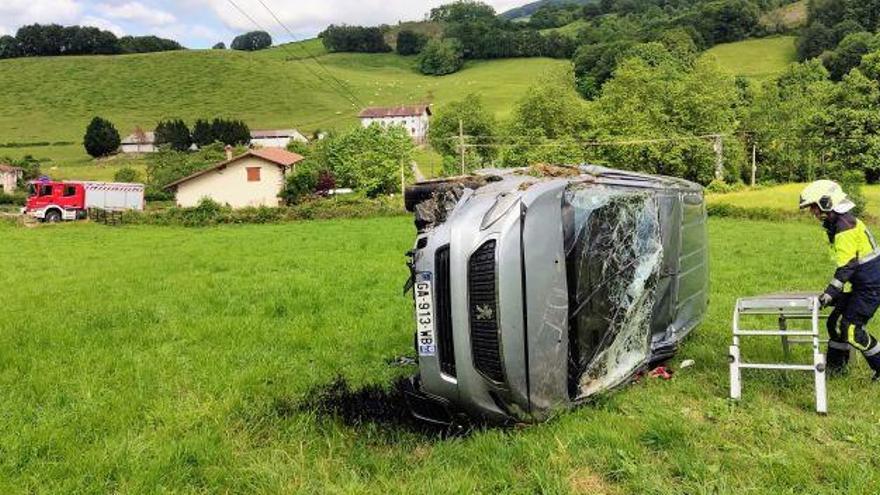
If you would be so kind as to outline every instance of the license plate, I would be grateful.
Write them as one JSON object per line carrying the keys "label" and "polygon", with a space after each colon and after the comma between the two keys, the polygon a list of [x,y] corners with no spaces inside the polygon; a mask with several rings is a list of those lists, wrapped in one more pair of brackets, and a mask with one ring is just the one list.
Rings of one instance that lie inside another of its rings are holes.
{"label": "license plate", "polygon": [[417,342],[418,352],[420,356],[432,356],[436,354],[436,348],[434,330],[433,291],[431,273],[419,273],[416,278],[416,282],[414,287],[417,327]]}

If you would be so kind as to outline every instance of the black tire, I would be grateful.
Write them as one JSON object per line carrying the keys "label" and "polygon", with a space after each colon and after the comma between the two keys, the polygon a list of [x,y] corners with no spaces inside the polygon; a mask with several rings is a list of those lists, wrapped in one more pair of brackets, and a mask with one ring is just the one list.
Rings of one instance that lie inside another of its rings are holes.
{"label": "black tire", "polygon": [[45,218],[45,222],[50,223],[57,223],[62,220],[62,216],[60,211],[53,209],[46,213]]}

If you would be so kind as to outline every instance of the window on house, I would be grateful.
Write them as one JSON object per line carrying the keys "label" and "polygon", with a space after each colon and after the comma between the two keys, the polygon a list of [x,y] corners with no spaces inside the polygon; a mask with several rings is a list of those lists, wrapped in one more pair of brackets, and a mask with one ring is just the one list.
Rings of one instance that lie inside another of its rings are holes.
{"label": "window on house", "polygon": [[261,169],[260,167],[247,167],[247,182],[258,182],[262,179],[260,173]]}
{"label": "window on house", "polygon": [[66,197],[71,197],[76,195],[76,188],[75,186],[69,185],[70,186],[65,186],[64,189],[63,196]]}

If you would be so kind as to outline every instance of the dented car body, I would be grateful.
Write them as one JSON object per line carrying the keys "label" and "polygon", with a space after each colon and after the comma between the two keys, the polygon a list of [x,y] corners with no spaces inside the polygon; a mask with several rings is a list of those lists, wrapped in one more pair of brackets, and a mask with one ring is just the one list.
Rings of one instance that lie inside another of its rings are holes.
{"label": "dented car body", "polygon": [[413,380],[410,402],[414,414],[425,420],[451,424],[463,416],[494,422],[537,421],[628,381],[647,366],[672,356],[678,343],[701,321],[708,304],[708,258],[705,205],[701,186],[683,180],[620,171],[593,166],[574,168],[550,167],[543,169],[489,170],[471,177],[420,183],[407,191],[407,207],[415,212],[418,237],[410,255],[417,330],[415,340],[420,373]]}

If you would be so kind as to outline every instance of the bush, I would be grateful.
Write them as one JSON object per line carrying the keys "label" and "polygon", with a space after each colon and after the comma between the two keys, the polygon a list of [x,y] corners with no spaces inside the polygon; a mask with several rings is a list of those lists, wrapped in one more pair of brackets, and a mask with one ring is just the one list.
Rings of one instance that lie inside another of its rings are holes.
{"label": "bush", "polygon": [[118,131],[111,122],[100,117],[94,117],[87,129],[84,138],[84,147],[89,155],[96,158],[107,156],[117,151],[121,144],[120,136]]}
{"label": "bush", "polygon": [[217,50],[226,50],[226,46],[224,42],[219,42],[213,46],[212,49]]}
{"label": "bush", "polygon": [[261,31],[253,31],[236,37],[233,41],[231,47],[233,50],[246,51],[256,51],[265,49],[271,47],[272,43],[272,38],[267,32]]}
{"label": "bush", "polygon": [[463,65],[463,60],[461,46],[456,40],[430,40],[426,45],[419,56],[418,63],[419,69],[423,74],[439,76],[454,73],[461,69]]}
{"label": "bush", "polygon": [[313,195],[316,191],[316,187],[318,183],[318,171],[311,167],[307,163],[300,163],[296,168],[295,172],[287,176],[284,187],[278,196],[288,205],[293,205],[299,203],[304,198]]}
{"label": "bush", "polygon": [[398,54],[403,55],[414,55],[420,53],[428,41],[428,36],[409,30],[401,30],[398,34],[396,48]]}
{"label": "bush", "polygon": [[287,150],[291,152],[296,153],[306,158],[312,153],[312,149],[308,143],[304,143],[300,141],[295,140],[291,140],[287,146]]}
{"label": "bush", "polygon": [[27,199],[27,193],[24,191],[18,190],[12,193],[7,193],[1,190],[0,191],[0,205],[4,205],[25,206]]}
{"label": "bush", "polygon": [[320,198],[314,197],[291,207],[272,208],[266,207],[234,209],[220,205],[210,200],[203,200],[198,206],[191,208],[181,208],[173,207],[166,210],[145,212],[133,211],[124,212],[120,219],[120,224],[140,224],[195,227],[201,227],[225,224],[273,223],[306,220],[319,220],[345,218],[367,218],[389,216],[407,215],[400,197],[383,196],[371,199],[356,194],[329,198]]}
{"label": "bush", "polygon": [[155,145],[160,146],[167,145],[172,149],[178,151],[186,151],[190,149],[193,143],[193,139],[188,127],[182,120],[176,119],[177,120],[164,121],[160,122],[155,129]]}
{"label": "bush", "polygon": [[130,167],[125,167],[118,170],[114,175],[114,181],[122,183],[141,183],[141,176],[140,172]]}
{"label": "bush", "polygon": [[185,48],[177,42],[173,40],[161,38],[154,36],[125,36],[119,39],[119,44],[123,53],[148,53],[183,50]]}

